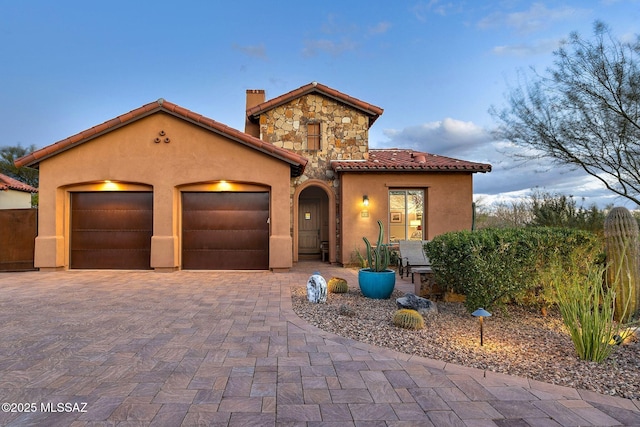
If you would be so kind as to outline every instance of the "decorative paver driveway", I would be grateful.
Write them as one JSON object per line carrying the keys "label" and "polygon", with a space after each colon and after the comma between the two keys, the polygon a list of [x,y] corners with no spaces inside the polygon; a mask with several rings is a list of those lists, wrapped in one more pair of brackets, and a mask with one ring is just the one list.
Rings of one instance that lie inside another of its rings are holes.
{"label": "decorative paver driveway", "polygon": [[0,273],[0,403],[0,425],[81,426],[85,425],[234,426],[362,425],[425,426],[577,426],[640,425],[640,412],[636,402],[514,377],[465,368],[385,350],[323,332],[299,319],[291,309],[290,285],[303,285],[317,267],[325,276],[340,275],[353,284],[357,283],[355,271],[301,261],[291,273],[247,272],[178,272],[167,274],[151,272],[88,271]]}

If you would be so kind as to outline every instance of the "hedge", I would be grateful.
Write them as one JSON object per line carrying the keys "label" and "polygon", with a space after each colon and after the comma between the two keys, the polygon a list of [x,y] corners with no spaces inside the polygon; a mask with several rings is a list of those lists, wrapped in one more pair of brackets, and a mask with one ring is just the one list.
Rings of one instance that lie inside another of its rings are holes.
{"label": "hedge", "polygon": [[[531,228],[485,229],[474,231],[451,232],[440,235],[425,244],[425,251],[430,259],[436,280],[441,285],[466,296],[465,306],[470,312],[482,307],[486,309],[514,300],[531,302],[532,294],[539,294],[544,286],[551,262],[560,262],[571,268],[576,259],[594,259],[601,251],[601,242],[595,234],[586,231],[562,228],[530,227]],[[539,296],[540,300],[550,298],[547,292],[546,296]]]}

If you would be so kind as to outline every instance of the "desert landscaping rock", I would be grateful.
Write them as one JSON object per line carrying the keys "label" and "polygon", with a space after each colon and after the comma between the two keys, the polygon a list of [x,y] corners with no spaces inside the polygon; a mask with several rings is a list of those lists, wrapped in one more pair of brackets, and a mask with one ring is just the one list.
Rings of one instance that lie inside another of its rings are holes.
{"label": "desert landscaping rock", "polygon": [[306,299],[306,288],[292,288],[293,310],[303,319],[323,330],[348,338],[405,353],[470,367],[529,378],[549,383],[594,391],[600,393],[632,399],[640,399],[640,346],[636,339],[617,347],[611,356],[601,364],[579,360],[570,337],[557,310],[550,310],[545,317],[537,311],[511,305],[507,310],[492,310],[493,316],[484,320],[484,346],[480,347],[479,322],[469,314],[461,303],[438,302],[438,313],[425,317],[425,328],[416,332],[394,327],[391,320],[396,309],[396,299],[404,295],[396,289],[389,300],[376,300],[365,298],[356,287],[343,294],[328,294],[327,304],[311,304]]}
{"label": "desert landscaping rock", "polygon": [[416,295],[411,293],[408,293],[403,296],[396,299],[397,308],[402,309],[402,308],[411,309],[418,311],[422,316],[427,316],[433,314],[437,314],[438,310],[436,304],[430,300]]}

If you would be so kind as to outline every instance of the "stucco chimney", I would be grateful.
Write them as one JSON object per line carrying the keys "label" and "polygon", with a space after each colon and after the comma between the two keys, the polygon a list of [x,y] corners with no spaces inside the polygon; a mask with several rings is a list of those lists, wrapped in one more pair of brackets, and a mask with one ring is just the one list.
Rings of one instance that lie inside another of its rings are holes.
{"label": "stucco chimney", "polygon": [[[261,89],[250,89],[246,91],[246,109],[245,111],[264,102],[265,102],[265,91]],[[245,133],[246,133],[255,137],[258,138],[260,137],[260,127],[259,123],[252,122],[248,116],[246,116],[245,123]]]}

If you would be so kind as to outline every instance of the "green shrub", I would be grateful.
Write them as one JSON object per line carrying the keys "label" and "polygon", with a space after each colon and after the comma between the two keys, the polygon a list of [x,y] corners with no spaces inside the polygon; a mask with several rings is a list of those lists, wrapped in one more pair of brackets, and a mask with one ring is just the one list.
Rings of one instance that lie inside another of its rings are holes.
{"label": "green shrub", "polygon": [[436,281],[443,286],[466,296],[465,306],[470,313],[479,307],[490,308],[508,301],[525,302],[542,304],[547,300],[553,301],[554,292],[549,291],[549,281],[545,274],[550,264],[556,260],[566,259],[578,250],[591,260],[600,248],[599,241],[595,235],[586,231],[540,227],[536,228],[486,229],[472,232],[468,231],[452,232],[437,236],[425,245],[425,250],[431,261]]}
{"label": "green shrub", "polygon": [[328,292],[333,293],[344,293],[348,292],[348,284],[346,280],[342,278],[337,277],[333,277],[328,281],[327,286]]}
{"label": "green shrub", "polygon": [[411,309],[401,309],[396,311],[393,317],[392,321],[394,325],[402,328],[414,330],[418,330],[424,328],[424,320],[422,316],[418,311]]}

